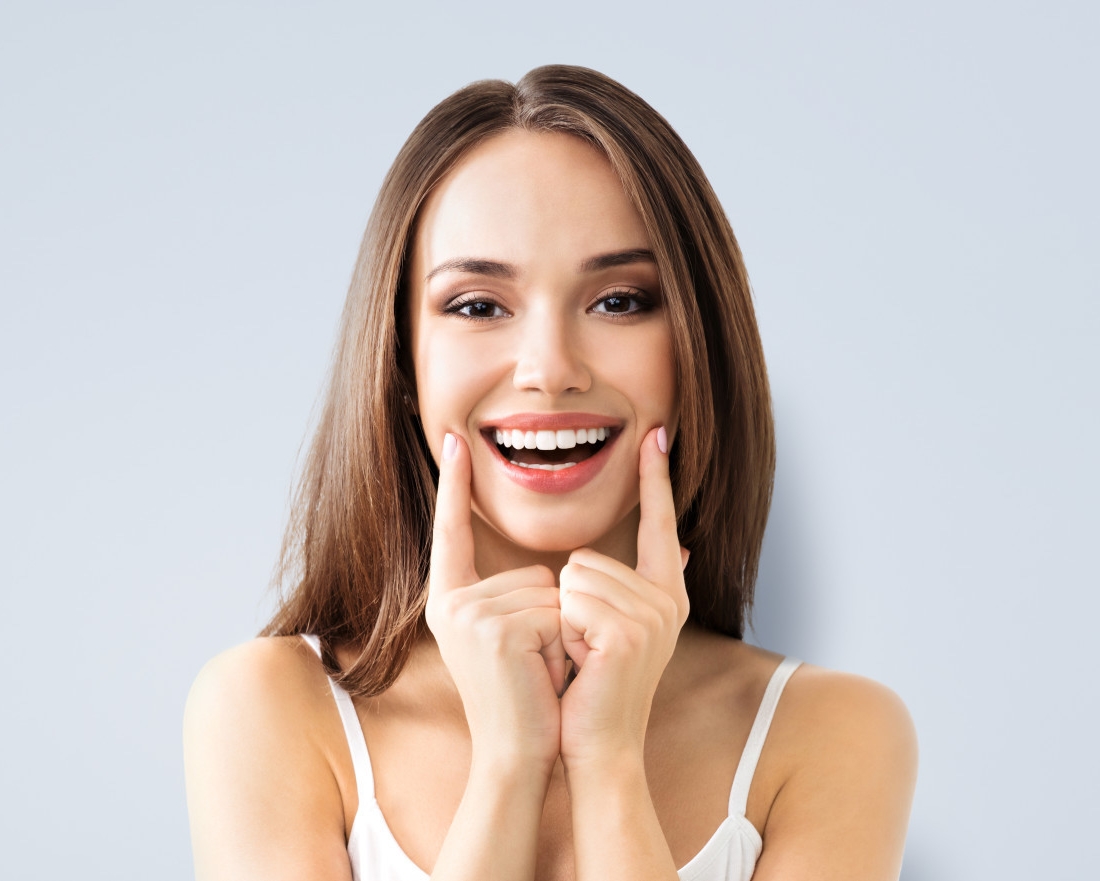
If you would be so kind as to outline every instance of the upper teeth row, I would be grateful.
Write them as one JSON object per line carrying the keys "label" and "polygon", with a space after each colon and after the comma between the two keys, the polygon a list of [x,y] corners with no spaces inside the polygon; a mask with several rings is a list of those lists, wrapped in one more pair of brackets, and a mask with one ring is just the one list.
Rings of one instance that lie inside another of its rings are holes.
{"label": "upper teeth row", "polygon": [[572,430],[543,430],[535,431],[505,430],[496,429],[495,433],[496,443],[511,448],[548,450],[572,448],[579,444],[592,443],[605,440],[610,430],[602,427]]}

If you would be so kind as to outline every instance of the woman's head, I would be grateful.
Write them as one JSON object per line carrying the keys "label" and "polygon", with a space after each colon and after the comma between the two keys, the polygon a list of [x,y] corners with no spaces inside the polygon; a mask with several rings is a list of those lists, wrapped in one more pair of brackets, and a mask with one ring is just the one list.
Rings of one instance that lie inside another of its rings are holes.
{"label": "woman's head", "polygon": [[767,381],[746,276],[736,241],[712,189],[689,151],[663,119],[637,96],[600,74],[580,68],[555,66],[535,69],[514,86],[498,81],[475,83],[444,100],[425,117],[402,148],[381,189],[365,235],[350,290],[328,396],[306,467],[284,554],[285,573],[298,584],[266,632],[310,631],[361,646],[360,662],[344,673],[349,687],[376,692],[392,681],[416,632],[423,601],[434,500],[434,466],[415,411],[417,394],[410,322],[410,264],[423,207],[449,174],[472,152],[510,131],[576,137],[610,164],[642,227],[658,278],[673,361],[679,429],[671,460],[682,543],[693,551],[686,577],[694,617],[705,625],[740,637],[750,600],[770,497],[774,451]]}
{"label": "woman's head", "polygon": [[538,559],[557,571],[574,548],[591,547],[630,564],[637,548],[639,501],[639,450],[647,432],[664,425],[673,436],[677,423],[676,371],[669,324],[649,235],[614,170],[600,151],[573,135],[515,128],[489,138],[467,152],[422,205],[404,275],[408,330],[402,341],[410,355],[420,426],[437,462],[446,431],[464,438],[471,456],[473,517],[477,570],[482,577],[525,566]]}

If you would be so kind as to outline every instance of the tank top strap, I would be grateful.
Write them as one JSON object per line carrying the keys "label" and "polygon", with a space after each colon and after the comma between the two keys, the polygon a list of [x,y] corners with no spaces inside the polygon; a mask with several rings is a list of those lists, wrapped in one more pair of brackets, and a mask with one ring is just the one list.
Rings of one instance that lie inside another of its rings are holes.
{"label": "tank top strap", "polygon": [[[351,697],[343,687],[328,677],[330,686],[340,716],[351,755],[357,791],[357,798],[361,806],[374,798],[374,785],[372,768],[364,734]],[[314,634],[301,634],[304,641],[321,657],[320,639]]]}
{"label": "tank top strap", "polygon": [[801,661],[786,657],[779,665],[770,678],[741,756],[733,781],[729,802],[729,816],[743,816],[746,810],[750,786],[781,695],[792,673],[801,665]]}

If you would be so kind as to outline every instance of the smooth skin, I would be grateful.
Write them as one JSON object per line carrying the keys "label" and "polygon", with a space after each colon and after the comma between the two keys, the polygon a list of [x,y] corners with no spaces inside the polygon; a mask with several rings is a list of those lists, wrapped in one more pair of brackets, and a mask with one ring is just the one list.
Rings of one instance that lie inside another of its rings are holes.
{"label": "smooth skin", "polygon": [[[379,697],[355,700],[373,764],[377,799],[393,835],[412,862],[437,879],[669,879],[701,849],[726,816],[731,781],[760,700],[780,657],[685,623],[688,610],[665,451],[674,443],[677,417],[670,343],[655,268],[644,260],[593,272],[589,257],[649,247],[639,218],[602,155],[570,136],[509,132],[476,148],[445,180],[425,205],[412,257],[412,344],[419,415],[440,470],[427,614],[431,635],[417,644],[396,683]],[[345,842],[360,803],[345,737],[321,664],[299,637],[257,640],[216,657],[199,675],[187,704],[184,739],[196,874],[199,879],[350,879]],[[756,881],[875,881],[897,878],[916,771],[916,742],[910,718],[897,696],[868,680],[804,666],[789,680],[749,793],[747,818],[764,837]],[[599,475],[579,491],[552,498],[517,488],[491,467],[492,451],[479,433],[486,421],[530,411],[600,413],[614,418],[622,431]],[[473,257],[492,260],[510,273],[458,271],[431,272],[451,260]],[[569,656],[579,671],[559,699]]]}

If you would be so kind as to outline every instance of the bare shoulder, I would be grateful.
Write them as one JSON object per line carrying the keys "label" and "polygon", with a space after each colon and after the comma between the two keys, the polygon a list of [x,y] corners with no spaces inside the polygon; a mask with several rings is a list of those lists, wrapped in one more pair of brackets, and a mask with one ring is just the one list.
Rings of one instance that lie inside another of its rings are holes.
{"label": "bare shoulder", "polygon": [[271,714],[291,720],[300,719],[300,714],[295,712],[315,702],[325,689],[326,679],[314,653],[300,637],[273,637],[256,639],[222,652],[207,663],[198,674],[189,694],[185,714],[185,732],[195,722],[201,722],[210,715],[217,717],[226,714],[236,717],[252,714]]}
{"label": "bare shoulder", "polygon": [[[791,771],[797,757],[802,760],[819,753],[823,759],[834,745],[877,747],[896,750],[916,761],[916,739],[912,720],[903,702],[892,690],[870,679],[802,663],[786,684],[768,740],[777,747],[772,753],[791,753]],[[768,683],[784,656],[731,637],[696,629],[685,642],[684,661],[680,675],[682,689],[688,684],[708,702],[716,690],[745,696],[747,708],[754,714]],[[735,706],[731,700],[723,705]]]}
{"label": "bare shoulder", "polygon": [[343,800],[334,773],[330,746],[340,735],[331,728],[337,724],[326,675],[314,653],[299,637],[258,639],[220,654],[203,667],[192,687],[184,714],[185,772],[197,879],[249,877],[348,878]]}
{"label": "bare shoulder", "polygon": [[784,712],[791,729],[816,730],[819,735],[813,739],[824,751],[844,743],[850,748],[859,747],[893,750],[901,757],[906,757],[915,765],[917,748],[915,728],[908,710],[898,695],[886,686],[865,677],[802,664],[791,678],[784,696]]}
{"label": "bare shoulder", "polygon": [[889,688],[860,676],[803,665],[791,677],[777,709],[767,745],[774,795],[764,827],[764,850],[755,877],[762,880],[808,878],[881,879],[898,877],[917,770],[917,739],[912,719],[902,700]]}

